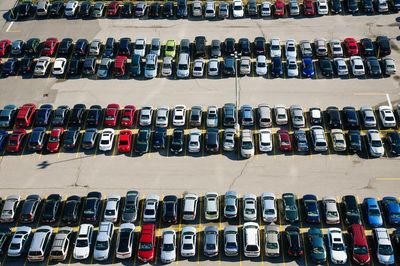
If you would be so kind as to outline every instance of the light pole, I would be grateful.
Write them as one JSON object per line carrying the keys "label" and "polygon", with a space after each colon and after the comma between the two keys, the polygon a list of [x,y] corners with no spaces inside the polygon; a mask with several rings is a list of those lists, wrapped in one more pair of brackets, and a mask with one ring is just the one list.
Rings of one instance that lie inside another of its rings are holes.
{"label": "light pole", "polygon": [[238,55],[237,51],[235,51],[234,54],[235,75],[235,93],[236,103],[235,121],[235,125],[234,127],[237,135],[239,136],[240,134],[239,115],[239,107],[240,101],[239,103],[240,94],[240,90],[238,82],[238,71],[237,67]]}

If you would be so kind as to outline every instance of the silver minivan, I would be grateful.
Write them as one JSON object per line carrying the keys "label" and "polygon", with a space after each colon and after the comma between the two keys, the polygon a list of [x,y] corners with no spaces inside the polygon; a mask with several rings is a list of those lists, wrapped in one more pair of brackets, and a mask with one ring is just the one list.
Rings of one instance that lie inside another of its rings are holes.
{"label": "silver minivan", "polygon": [[191,221],[195,220],[196,216],[197,208],[198,197],[196,194],[192,193],[188,193],[184,196],[183,201],[183,220],[190,221]]}
{"label": "silver minivan", "polygon": [[270,127],[272,126],[271,111],[270,107],[266,104],[263,103],[258,105],[257,113],[258,115],[258,121],[259,125],[261,128]]}
{"label": "silver minivan", "polygon": [[61,228],[60,228],[54,239],[51,250],[50,251],[50,259],[53,260],[63,261],[66,259],[70,245],[71,238],[73,230],[71,227],[63,227]]}
{"label": "silver minivan", "polygon": [[28,261],[32,262],[33,261],[44,261],[45,257],[44,256],[51,237],[53,233],[53,228],[50,226],[42,226],[38,228],[34,234],[33,237],[28,253]]}
{"label": "silver minivan", "polygon": [[36,8],[36,12],[37,16],[46,16],[48,14],[48,10],[50,6],[50,5],[49,1],[45,0],[42,0],[38,2]]}
{"label": "silver minivan", "polygon": [[180,78],[188,78],[190,73],[190,57],[188,53],[181,53],[179,56],[179,58],[177,68],[177,77]]}

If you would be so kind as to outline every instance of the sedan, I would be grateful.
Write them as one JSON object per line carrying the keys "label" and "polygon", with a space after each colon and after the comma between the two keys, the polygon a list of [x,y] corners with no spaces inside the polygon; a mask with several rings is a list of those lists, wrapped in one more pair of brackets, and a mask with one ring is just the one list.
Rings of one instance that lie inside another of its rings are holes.
{"label": "sedan", "polygon": [[95,222],[98,218],[98,217],[100,210],[100,205],[102,197],[102,194],[99,192],[89,192],[87,195],[85,204],[83,208],[82,221],[87,222]]}
{"label": "sedan", "polygon": [[272,138],[272,134],[271,130],[267,129],[261,129],[259,135],[259,150],[262,152],[271,152],[273,148]]}
{"label": "sedan", "polygon": [[301,239],[301,235],[299,227],[295,226],[289,226],[285,228],[285,233],[288,246],[288,247],[287,251],[289,256],[296,257],[303,255],[304,251],[303,252],[303,247]]}
{"label": "sedan", "polygon": [[348,68],[346,63],[344,59],[342,58],[334,58],[333,60],[334,64],[334,68],[337,75],[340,76],[347,76],[349,72],[348,73]]}
{"label": "sedan", "polygon": [[326,248],[325,247],[324,240],[324,236],[321,229],[313,227],[308,230],[308,237],[310,245],[311,255],[312,261],[316,263],[317,264],[321,264],[325,262],[327,258]]}
{"label": "sedan", "polygon": [[376,76],[380,77],[382,74],[380,63],[376,57],[370,56],[372,57],[367,57],[365,61],[366,61],[366,64],[368,72],[371,76]]}
{"label": "sedan", "polygon": [[390,151],[392,155],[396,155],[396,156],[400,155],[400,134],[396,132],[388,132],[386,135],[386,139],[389,147],[389,151]]}
{"label": "sedan", "polygon": [[193,64],[193,77],[203,77],[204,73],[204,68],[205,64],[204,59],[200,58],[201,59],[196,59]]}
{"label": "sedan", "polygon": [[304,77],[308,77],[308,78],[314,75],[315,73],[314,69],[314,65],[312,59],[307,57],[302,59],[302,73]]}
{"label": "sedan", "polygon": [[29,195],[24,202],[22,206],[22,210],[21,211],[19,220],[23,223],[29,223],[34,221],[37,210],[41,201],[41,197],[38,195]]}
{"label": "sedan", "polygon": [[196,237],[197,231],[194,227],[190,226],[186,226],[182,228],[181,237],[181,248],[180,252],[182,257],[191,257],[195,256],[196,252]]}
{"label": "sedan", "polygon": [[121,200],[121,196],[117,194],[112,194],[107,197],[104,213],[103,217],[103,221],[111,222],[115,223],[118,220],[119,208]]}
{"label": "sedan", "polygon": [[119,132],[118,147],[118,151],[121,153],[130,151],[132,146],[132,132],[129,130],[123,130]]}
{"label": "sedan", "polygon": [[307,194],[303,196],[303,203],[306,216],[306,221],[310,223],[320,223],[320,215],[318,205],[317,198],[315,195],[309,194]]}
{"label": "sedan", "polygon": [[163,231],[161,239],[162,239],[161,246],[161,251],[160,258],[162,263],[171,263],[175,261],[176,259],[176,243],[177,239],[176,232],[173,230],[166,230],[164,231]]}
{"label": "sedan", "polygon": [[41,222],[44,223],[53,223],[57,221],[59,212],[62,203],[62,196],[58,194],[50,194],[45,201],[43,211],[41,215]]}
{"label": "sedan", "polygon": [[290,138],[289,131],[287,130],[278,130],[277,133],[279,141],[279,145],[280,151],[284,152],[288,151],[292,151],[291,136]]}
{"label": "sedan", "polygon": [[367,145],[369,150],[369,154],[374,157],[382,157],[384,154],[384,148],[380,135],[379,131],[374,129],[369,129],[371,130],[368,130],[366,135],[367,139]]}
{"label": "sedan", "polygon": [[350,58],[350,62],[352,70],[353,75],[356,76],[364,76],[365,74],[365,70],[363,62],[360,56],[351,56]]}
{"label": "sedan", "polygon": [[53,128],[50,134],[49,140],[48,140],[46,148],[48,152],[57,152],[60,148],[61,144],[61,140],[63,136],[64,132],[64,128],[58,127],[54,128]]}

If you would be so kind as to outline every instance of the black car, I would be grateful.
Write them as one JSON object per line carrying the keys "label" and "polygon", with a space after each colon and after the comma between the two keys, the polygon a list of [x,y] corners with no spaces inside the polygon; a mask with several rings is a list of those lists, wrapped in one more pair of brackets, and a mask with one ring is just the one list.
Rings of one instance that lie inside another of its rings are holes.
{"label": "black car", "polygon": [[204,36],[196,36],[195,38],[194,53],[195,57],[206,57],[206,37]]}
{"label": "black car", "polygon": [[30,38],[26,43],[25,47],[24,48],[26,54],[31,54],[29,55],[35,54],[37,53],[39,45],[40,45],[40,39],[38,38]]}
{"label": "black car", "polygon": [[364,56],[375,56],[375,50],[374,45],[371,39],[368,38],[364,38],[360,40],[360,46],[361,54]]}
{"label": "black car", "polygon": [[133,13],[133,7],[132,3],[128,2],[125,2],[122,7],[121,10],[121,16],[126,17],[132,17]]}
{"label": "black car", "polygon": [[177,3],[177,11],[176,16],[179,18],[184,18],[188,16],[188,7],[187,0],[178,0]]}
{"label": "black car", "polygon": [[250,42],[248,38],[240,38],[238,42],[238,53],[242,56],[250,56],[251,54],[251,47]]}
{"label": "black car", "polygon": [[94,222],[98,219],[101,214],[100,205],[102,197],[102,196],[101,192],[89,192],[86,198],[82,216],[82,221],[87,222]]}
{"label": "black car", "polygon": [[299,227],[295,226],[289,226],[285,228],[285,233],[288,246],[287,251],[289,256],[297,257],[303,255],[303,248],[301,239],[301,235]]}
{"label": "black car", "polygon": [[347,195],[342,197],[343,209],[344,207],[345,220],[346,224],[350,225],[353,224],[361,224],[361,216],[360,211],[358,207],[358,203],[356,197],[352,195]]}
{"label": "black car", "polygon": [[34,221],[36,213],[40,204],[41,200],[40,196],[38,195],[29,195],[24,202],[22,206],[20,217],[20,222],[25,223],[29,223]]}
{"label": "black car", "polygon": [[105,57],[109,57],[109,58],[114,56],[115,50],[115,46],[116,40],[114,38],[111,37],[107,38],[103,55]]}
{"label": "black car", "polygon": [[32,151],[41,151],[44,145],[44,141],[46,134],[46,128],[44,127],[35,127],[32,131],[29,138],[28,143],[28,149]]}
{"label": "black car", "polygon": [[332,0],[331,3],[331,12],[334,14],[338,14],[342,12],[342,4],[341,0]]}
{"label": "black car", "polygon": [[64,3],[60,1],[55,1],[57,2],[52,2],[52,3],[50,7],[48,12],[50,16],[54,17],[58,17],[62,15],[64,12]]}
{"label": "black car", "polygon": [[96,73],[97,61],[95,57],[89,57],[85,58],[85,59],[83,63],[82,72],[82,73],[86,75],[94,75]]}
{"label": "black car", "polygon": [[389,39],[387,36],[377,36],[376,39],[376,45],[377,53],[378,57],[383,57],[391,54],[391,49]]}
{"label": "black car", "polygon": [[88,1],[86,1],[81,3],[80,8],[78,13],[80,17],[85,18],[91,17],[92,9],[91,3]]}
{"label": "black car", "polygon": [[57,51],[59,55],[69,55],[71,53],[73,46],[73,40],[70,38],[65,38],[63,39],[62,39],[59,45],[58,51]]}
{"label": "black car", "polygon": [[264,37],[256,37],[254,41],[254,50],[256,55],[265,55],[266,47],[266,41]]}
{"label": "black car", "polygon": [[398,132],[388,132],[386,136],[386,139],[389,147],[389,151],[394,155],[400,155],[400,136]]}
{"label": "black car", "polygon": [[68,74],[72,76],[79,75],[80,75],[82,71],[83,61],[77,58],[74,58],[70,60],[68,70]]}
{"label": "black car", "polygon": [[206,149],[208,153],[215,153],[219,152],[219,130],[215,128],[210,128],[206,130],[205,145],[205,149]]}
{"label": "black car", "polygon": [[283,71],[282,62],[280,57],[273,57],[271,60],[271,75],[274,77],[282,77],[283,73]]}
{"label": "black car", "polygon": [[11,236],[11,230],[8,228],[2,228],[0,231],[0,255],[4,254],[7,250],[8,246],[7,245]]}
{"label": "black car", "polygon": [[44,223],[52,223],[56,222],[58,214],[58,213],[60,209],[62,198],[62,196],[58,194],[50,194],[47,198],[44,204],[44,206],[41,218],[41,222]]}
{"label": "black car", "polygon": [[358,117],[357,112],[355,108],[350,106],[346,106],[348,107],[344,107],[342,110],[343,113],[345,126],[349,129],[359,128],[360,126],[360,122]]}
{"label": "black car", "polygon": [[42,104],[38,110],[37,108],[35,119],[35,125],[38,126],[47,126],[50,122],[53,111],[53,106],[50,104]]}
{"label": "black car", "polygon": [[381,67],[379,62],[377,58],[373,56],[372,56],[365,58],[365,65],[367,66],[367,70],[370,76],[380,77],[382,74]]}
{"label": "black car", "polygon": [[320,58],[319,61],[319,66],[322,74],[327,77],[332,77],[333,75],[333,67],[330,59],[328,58]]}
{"label": "black car", "polygon": [[392,237],[394,246],[395,251],[396,249],[397,254],[400,254],[400,229],[396,229],[393,233]]}
{"label": "black car", "polygon": [[396,12],[400,11],[400,0],[394,0],[393,3],[393,10]]}
{"label": "black car", "polygon": [[231,56],[224,57],[223,68],[222,70],[224,75],[229,76],[234,76],[235,74],[236,69],[235,64],[235,58]]}
{"label": "black car", "polygon": [[123,55],[130,56],[131,52],[131,39],[129,38],[121,38],[119,42],[118,54],[121,55]]}
{"label": "black car", "polygon": [[148,152],[149,150],[149,146],[151,131],[151,130],[146,128],[144,129],[140,129],[139,131],[136,139],[135,152],[141,155]]}
{"label": "black car", "polygon": [[174,3],[172,2],[166,2],[163,6],[162,11],[163,17],[168,18],[173,17],[175,14],[174,7]]}
{"label": "black car", "polygon": [[374,13],[374,5],[372,0],[364,0],[362,1],[363,11],[366,13]]}
{"label": "black car", "polygon": [[184,53],[191,54],[191,43],[189,39],[183,39],[180,41],[179,54]]}
{"label": "black car", "polygon": [[171,152],[175,154],[178,154],[183,151],[184,140],[184,131],[181,129],[174,129],[172,136],[172,138],[170,148]]}
{"label": "black car", "polygon": [[168,195],[163,198],[162,211],[162,218],[163,222],[168,223],[174,223],[174,225],[177,221],[178,212],[177,208],[178,204],[178,198],[174,195]]}
{"label": "black car", "polygon": [[87,39],[78,39],[76,42],[74,49],[74,55],[79,56],[85,56],[87,54],[88,46],[89,48],[89,43]]}
{"label": "black car", "polygon": [[362,147],[360,131],[358,130],[350,130],[348,131],[349,145],[349,150],[353,152],[360,152],[362,151]]}
{"label": "black car", "polygon": [[160,17],[161,13],[161,5],[158,3],[151,3],[149,7],[148,16],[148,17],[152,18],[156,18]]}
{"label": "black car", "polygon": [[236,50],[235,43],[235,39],[233,38],[226,38],[224,42],[223,48],[225,56],[226,55],[232,55],[234,54]]}
{"label": "black car", "polygon": [[28,1],[25,1],[16,7],[15,13],[17,14],[18,18],[25,18],[32,15],[33,13],[33,6],[32,2]]}
{"label": "black car", "polygon": [[86,123],[87,127],[98,127],[100,122],[101,120],[102,122],[102,107],[99,105],[93,105],[89,108],[86,120]]}
{"label": "black car", "polygon": [[65,105],[60,105],[62,106],[57,107],[55,111],[54,112],[54,116],[51,122],[52,126],[63,126],[67,124],[69,116],[70,109],[69,106]]}
{"label": "black car", "polygon": [[18,70],[19,62],[17,58],[11,58],[4,63],[3,62],[2,69],[2,76],[5,77],[12,75],[16,75],[18,72]]}
{"label": "black car", "polygon": [[256,0],[250,0],[249,2],[248,0],[247,8],[248,16],[255,17],[253,16],[258,16],[258,8]]}
{"label": "black car", "polygon": [[74,195],[72,196],[71,196],[66,199],[63,211],[62,218],[62,222],[68,224],[74,224],[78,222],[79,216],[79,212],[81,204],[81,197]]}
{"label": "black car", "polygon": [[356,0],[347,0],[347,8],[349,13],[353,14],[358,13],[359,10],[358,5],[358,1]]}
{"label": "black car", "polygon": [[79,127],[77,128],[70,128],[64,133],[63,146],[66,149],[72,149],[76,147],[77,146],[77,142],[79,138],[80,134],[80,129]]}
{"label": "black car", "polygon": [[116,245],[116,252],[120,254],[129,254],[129,253],[132,248],[133,244],[134,244],[135,232],[134,228],[130,228],[130,224],[124,224],[124,226],[121,226],[119,232],[118,237],[118,241]]}
{"label": "black car", "polygon": [[164,128],[157,128],[155,132],[153,134],[153,143],[152,145],[154,149],[161,149],[165,148],[166,140],[166,129]]}
{"label": "black car", "polygon": [[77,125],[82,126],[84,121],[85,116],[86,106],[85,104],[78,104],[74,105],[71,112],[70,119],[69,123],[72,125]]}
{"label": "black car", "polygon": [[340,116],[340,112],[338,108],[333,106],[331,106],[326,109],[326,111],[327,121],[330,128],[341,128],[342,126],[342,124]]}
{"label": "black car", "polygon": [[25,57],[20,60],[19,65],[20,73],[24,74],[32,72],[34,67],[34,62],[33,58],[29,57]]}
{"label": "black car", "polygon": [[122,222],[134,222],[137,220],[139,203],[140,194],[138,191],[132,190],[126,193],[125,201],[125,205],[124,209],[122,213],[122,217],[121,218]]}

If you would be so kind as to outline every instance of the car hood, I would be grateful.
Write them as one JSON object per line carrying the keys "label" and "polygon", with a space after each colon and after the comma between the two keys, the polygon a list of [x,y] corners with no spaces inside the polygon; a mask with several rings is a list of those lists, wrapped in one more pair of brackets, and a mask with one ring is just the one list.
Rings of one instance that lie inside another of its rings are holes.
{"label": "car hood", "polygon": [[345,261],[347,258],[347,254],[345,250],[341,251],[339,251],[331,250],[331,257],[336,260],[340,260]]}
{"label": "car hood", "polygon": [[139,249],[138,253],[138,257],[139,257],[143,259],[148,259],[150,260],[154,255],[154,254],[153,250],[145,251],[140,251]]}
{"label": "car hood", "polygon": [[87,256],[89,253],[89,247],[75,247],[73,252],[74,254],[74,256]]}
{"label": "car hood", "polygon": [[298,216],[297,211],[292,211],[290,210],[285,212],[286,216],[287,219],[291,221],[294,221],[298,219]]}
{"label": "car hood", "polygon": [[161,254],[161,259],[164,260],[171,260],[175,259],[175,251],[163,251]]}

